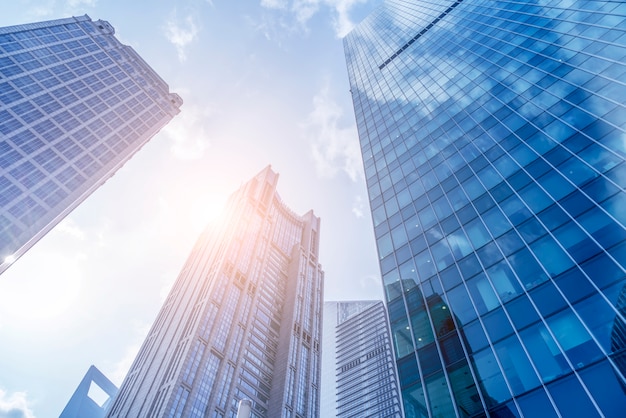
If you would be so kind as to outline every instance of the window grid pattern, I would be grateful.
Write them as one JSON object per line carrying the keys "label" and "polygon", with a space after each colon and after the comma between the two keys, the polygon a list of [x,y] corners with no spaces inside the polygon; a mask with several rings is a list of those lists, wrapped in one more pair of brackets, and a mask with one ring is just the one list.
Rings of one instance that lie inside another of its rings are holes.
{"label": "window grid pattern", "polygon": [[367,308],[351,308],[356,302],[340,302],[337,310],[340,312],[352,309],[357,312],[343,319],[337,318],[336,333],[336,379],[337,417],[377,416],[382,417],[401,417],[401,411],[399,391],[393,358],[390,336],[386,313],[382,302],[371,302]]}
{"label": "window grid pattern", "polygon": [[[624,306],[621,300],[626,282],[626,150],[623,139],[626,132],[626,23],[626,5],[610,1],[528,2],[467,0],[459,2],[389,1],[345,38],[345,47],[375,231],[405,407],[406,416],[471,416],[483,413],[535,416],[545,408],[541,416],[579,414],[617,416],[626,405],[624,391]],[[454,2],[455,8],[430,27]],[[612,398],[610,403],[599,388],[603,385]],[[566,392],[581,394],[574,401]]]}
{"label": "window grid pattern", "polygon": [[130,47],[122,45],[113,37],[113,29],[108,23],[84,17],[0,28],[0,180],[0,256],[19,255],[33,236],[40,235],[52,227],[49,223],[74,207],[113,173],[178,112],[181,101],[179,97],[168,92],[167,86]]}
{"label": "window grid pattern", "polygon": [[[184,360],[173,379],[174,385],[189,388],[190,394],[182,416],[236,415],[238,401],[245,398],[252,401],[253,417],[280,416],[284,407],[295,408],[295,389],[301,388],[301,417],[314,417],[318,410],[319,398],[313,387],[319,379],[319,343],[321,335],[303,331],[292,302],[300,288],[317,295],[307,297],[308,303],[321,304],[317,289],[323,289],[323,274],[318,263],[308,276],[305,269],[317,258],[318,247],[303,239],[319,229],[319,220],[311,212],[298,217],[281,202],[276,191],[277,176],[269,166],[232,196],[223,219],[209,227],[199,240],[163,308],[176,307],[158,314],[158,326],[153,328],[138,355],[143,365],[134,372],[137,376],[134,387],[122,385],[120,399],[130,399],[124,406],[113,405],[111,417],[140,416],[159,400],[153,396],[155,388],[151,382],[158,382],[156,391],[168,385],[168,376],[151,364],[172,363],[172,351],[159,351],[147,342],[156,340],[159,346],[180,346],[186,351],[179,356]],[[282,333],[290,334],[298,328],[295,369],[288,368],[289,346],[279,339]],[[311,320],[312,329],[320,330],[320,314]],[[322,311],[317,304],[307,311],[311,316]],[[193,342],[184,346],[179,343],[187,338]],[[308,279],[315,281],[310,287],[302,282]],[[171,392],[166,404],[171,405],[174,396]],[[288,379],[292,394],[286,388]]]}

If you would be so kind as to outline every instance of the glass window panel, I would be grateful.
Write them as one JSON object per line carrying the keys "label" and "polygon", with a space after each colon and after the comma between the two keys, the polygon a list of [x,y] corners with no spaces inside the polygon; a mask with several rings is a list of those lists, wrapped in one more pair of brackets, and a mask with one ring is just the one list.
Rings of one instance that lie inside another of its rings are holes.
{"label": "glass window panel", "polygon": [[425,250],[415,256],[415,264],[417,267],[419,276],[422,281],[435,274],[436,272],[435,263],[432,262],[431,256],[428,250]]}
{"label": "glass window panel", "polygon": [[571,370],[566,361],[564,356],[554,341],[552,337],[543,323],[539,323],[519,333],[520,337],[541,377],[543,382],[547,383],[566,373],[570,372]]}
{"label": "glass window panel", "polygon": [[513,329],[507,317],[502,308],[498,308],[483,317],[483,323],[490,337],[490,341],[494,342],[499,340],[513,333]]}
{"label": "glass window panel", "polygon": [[518,401],[523,414],[528,417],[557,418],[558,416],[555,410],[543,388],[534,391],[519,398]]}
{"label": "glass window panel", "polygon": [[502,261],[487,269],[487,274],[501,300],[504,302],[514,297],[522,292],[522,290],[514,274],[505,261]]}
{"label": "glass window panel", "polygon": [[480,385],[485,396],[485,401],[488,406],[494,406],[511,398],[508,386],[501,373],[500,369],[491,349],[487,348],[481,352],[475,354],[472,359],[475,368],[477,373]]}
{"label": "glass window panel", "polygon": [[388,233],[377,239],[379,258],[382,259],[386,256],[390,254],[392,252],[393,248],[391,240],[391,235]]}
{"label": "glass window panel", "polygon": [[451,253],[446,240],[441,240],[431,246],[431,251],[436,265],[438,270],[442,270],[452,264],[454,260]]}
{"label": "glass window panel", "polygon": [[391,233],[393,244],[395,249],[399,248],[406,243],[407,243],[408,240],[403,223],[392,230]]}
{"label": "glass window panel", "polygon": [[489,342],[483,328],[482,324],[478,321],[474,321],[461,328],[461,334],[465,343],[467,349],[469,353],[476,352],[488,346]]}
{"label": "glass window panel", "polygon": [[520,199],[516,196],[511,196],[503,202],[501,207],[504,212],[512,224],[516,225],[520,224],[532,216],[531,212],[526,207]]}
{"label": "glass window panel", "polygon": [[411,384],[416,381],[419,381],[419,372],[416,357],[414,356],[407,356],[397,362],[399,378],[401,386],[405,387]]}
{"label": "glass window panel", "polygon": [[602,348],[607,352],[611,352],[612,343],[614,343],[616,335],[613,328],[618,324],[616,317],[616,313],[606,300],[599,294],[596,293],[581,301],[574,305],[574,309],[580,316],[583,322],[592,333]]}
{"label": "glass window panel", "polygon": [[408,321],[406,317],[396,322],[391,324],[392,333],[394,341],[394,347],[396,351],[396,355],[398,359],[403,357],[415,351],[414,350],[413,345],[410,333],[410,329]]}
{"label": "glass window panel", "polygon": [[464,228],[475,249],[479,248],[492,239],[480,219],[477,218],[472,221],[466,224]]}
{"label": "glass window panel", "polygon": [[437,295],[428,298],[428,302],[430,311],[434,329],[438,337],[440,337],[455,329],[455,326],[451,316],[449,306]]}
{"label": "glass window panel", "polygon": [[626,241],[626,230],[618,225],[604,212],[598,208],[592,208],[579,217],[578,220],[582,227],[601,245],[605,248],[609,248],[614,244],[618,242]]}
{"label": "glass window panel", "polygon": [[420,383],[419,383],[402,391],[402,397],[404,409],[406,416],[418,418],[429,418],[429,414],[427,409],[424,391]]}
{"label": "glass window panel", "polygon": [[618,280],[623,279],[624,274],[620,267],[604,253],[601,253],[596,256],[581,265],[581,266],[584,271],[598,287],[602,289],[615,282]]}
{"label": "glass window panel", "polygon": [[520,343],[517,336],[514,335],[494,345],[495,350],[501,363],[504,373],[514,394],[520,394],[534,388],[540,384],[539,380],[529,361],[527,356]]}
{"label": "glass window panel", "polygon": [[571,260],[559,245],[555,242],[553,238],[549,236],[546,236],[531,244],[530,246],[535,255],[544,268],[549,274],[552,277],[556,276],[574,265],[573,261]]}
{"label": "glass window panel", "polygon": [[440,277],[445,290],[448,290],[457,285],[461,283],[461,277],[456,266],[454,264],[440,273]]}
{"label": "glass window panel", "polygon": [[558,380],[547,387],[563,417],[597,417],[598,413],[587,395],[574,375],[571,375],[563,379]]}
{"label": "glass window panel", "polygon": [[456,232],[449,234],[446,238],[454,256],[456,259],[460,259],[466,256],[472,252],[472,247],[469,241],[462,230],[457,230]]}
{"label": "glass window panel", "polygon": [[425,377],[439,371],[443,368],[442,367],[436,344],[432,343],[418,350],[417,356],[421,367],[422,373]]}
{"label": "glass window panel", "polygon": [[577,157],[572,157],[567,160],[558,166],[560,172],[576,185],[580,186],[599,174],[593,170],[587,165]]}
{"label": "glass window panel", "polygon": [[447,292],[447,296],[453,309],[453,314],[457,320],[464,324],[469,322],[477,317],[476,312],[472,304],[464,285],[460,285]]}
{"label": "glass window panel", "polygon": [[599,358],[602,354],[598,347],[577,317],[573,313],[570,308],[547,319],[547,322],[553,334],[562,349],[569,358],[575,368],[581,368]]}
{"label": "glass window panel", "polygon": [[426,379],[426,388],[433,418],[445,418],[455,416],[455,409],[453,405],[448,385],[443,372],[441,372],[431,377]]}
{"label": "glass window panel", "polygon": [[453,393],[457,404],[462,411],[461,416],[478,414],[478,413],[482,412],[483,408],[476,386],[473,380],[472,375],[467,362],[463,361],[463,362],[452,367],[448,371]]}
{"label": "glass window panel", "polygon": [[399,274],[397,268],[391,271],[383,274],[383,282],[385,290],[386,297],[388,301],[393,300],[402,295],[402,289]]}
{"label": "glass window panel", "polygon": [[487,278],[483,273],[466,282],[471,295],[479,314],[483,314],[499,306],[499,302]]}
{"label": "glass window panel", "polygon": [[604,361],[599,364],[581,371],[580,374],[585,384],[591,393],[594,399],[606,417],[618,417],[624,414],[626,410],[626,396],[624,396],[624,390],[626,390],[626,384],[620,379],[615,371],[607,361]]}
{"label": "glass window panel", "polygon": [[547,277],[535,259],[527,249],[523,249],[509,257],[509,261],[518,277],[526,289],[530,289],[547,280]]}
{"label": "glass window panel", "polygon": [[434,336],[432,330],[431,324],[426,311],[423,309],[418,310],[418,311],[411,314],[411,320],[415,342],[418,348],[424,347],[434,341]]}

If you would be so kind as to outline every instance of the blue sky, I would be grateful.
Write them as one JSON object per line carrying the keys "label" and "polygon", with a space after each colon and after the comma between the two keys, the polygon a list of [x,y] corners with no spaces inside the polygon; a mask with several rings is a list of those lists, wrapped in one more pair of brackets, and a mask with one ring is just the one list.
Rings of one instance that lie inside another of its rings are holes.
{"label": "blue sky", "polygon": [[69,0],[3,0],[0,26],[87,14],[93,19],[108,20],[116,29],[117,38],[134,48],[185,101],[181,113],[119,172],[0,277],[0,416],[23,417],[57,417],[91,363],[119,385],[170,287],[203,226],[229,194],[268,164],[280,173],[279,192],[284,201],[299,214],[312,209],[322,218],[321,259],[326,275],[325,293],[327,300],[381,299],[382,295],[372,229],[341,40],[354,23],[362,19],[381,0],[181,0],[177,1]]}

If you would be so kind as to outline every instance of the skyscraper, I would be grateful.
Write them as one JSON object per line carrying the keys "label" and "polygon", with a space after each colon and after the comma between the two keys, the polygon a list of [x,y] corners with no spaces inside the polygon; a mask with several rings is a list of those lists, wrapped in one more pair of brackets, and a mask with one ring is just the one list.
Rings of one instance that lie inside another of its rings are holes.
{"label": "skyscraper", "polygon": [[58,418],[103,418],[107,408],[118,389],[102,372],[92,365],[88,370]]}
{"label": "skyscraper", "polygon": [[0,274],[5,269],[110,177],[179,112],[182,101],[178,95],[169,92],[167,85],[132,48],[121,44],[115,37],[113,27],[106,21],[93,21],[87,16],[0,28]]}
{"label": "skyscraper", "polygon": [[399,389],[393,356],[393,351],[385,307],[382,301],[324,302],[324,319],[322,351],[322,388],[321,417],[335,417],[344,418],[353,417],[402,418]]}
{"label": "skyscraper", "polygon": [[624,356],[624,295],[626,260],[626,3],[610,1],[388,0],[344,39],[345,52],[368,189],[406,417],[568,417],[623,416],[626,406]]}
{"label": "skyscraper", "polygon": [[318,258],[320,220],[310,211],[302,216],[293,213],[281,200],[276,191],[278,175],[267,167],[230,197],[224,216],[202,234],[176,281],[108,413],[108,417],[235,417],[239,400],[252,400],[252,417],[319,417],[320,350],[323,286],[323,274]]}

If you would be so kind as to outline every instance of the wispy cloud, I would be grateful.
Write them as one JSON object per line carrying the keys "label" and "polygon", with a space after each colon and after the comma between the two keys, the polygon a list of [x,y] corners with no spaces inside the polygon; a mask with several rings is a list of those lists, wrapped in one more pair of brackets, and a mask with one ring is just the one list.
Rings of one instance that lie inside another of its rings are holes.
{"label": "wispy cloud", "polygon": [[330,4],[334,11],[333,22],[333,26],[338,37],[343,37],[349,33],[356,24],[352,21],[350,17],[350,13],[353,7],[359,4],[363,4],[367,0],[326,0],[326,2]]}
{"label": "wispy cloud", "polygon": [[325,86],[313,99],[313,109],[303,126],[307,131],[307,135],[311,141],[312,153],[319,176],[331,178],[339,171],[344,171],[353,182],[363,176],[360,158],[360,153],[356,129],[353,125],[344,127],[340,126],[340,121],[343,115],[343,109],[334,101],[329,92],[329,87]]}
{"label": "wispy cloud", "polygon": [[366,209],[364,202],[361,196],[356,196],[352,206],[352,211],[354,215],[358,218],[363,218],[365,213]]}
{"label": "wispy cloud", "polygon": [[[261,0],[260,4],[264,8],[282,12],[282,13],[291,15],[295,20],[300,29],[306,30],[308,21],[319,12],[324,9],[328,9],[331,15],[332,23],[336,37],[343,37],[353,28],[355,24],[351,19],[351,12],[355,6],[366,2],[368,0]],[[279,20],[275,21],[284,24],[284,20]]]}
{"label": "wispy cloud", "polygon": [[209,137],[207,125],[210,117],[213,113],[210,107],[203,107],[191,104],[185,104],[184,111],[175,118],[163,130],[173,141],[171,149],[174,156],[180,159],[189,160],[201,158],[210,145],[208,138]]}
{"label": "wispy cloud", "polygon": [[33,1],[29,1],[25,7],[27,15],[31,16],[34,18],[44,18],[53,15],[58,12],[66,14],[73,14],[84,13],[86,8],[92,8],[96,6],[98,0],[37,0]]}
{"label": "wispy cloud", "polygon": [[186,50],[188,45],[197,39],[199,31],[194,21],[194,18],[191,14],[182,19],[178,19],[175,12],[173,16],[165,23],[165,35],[169,42],[173,44],[177,51],[179,60],[182,62],[187,59]]}
{"label": "wispy cloud", "polygon": [[261,6],[266,8],[273,9],[287,9],[289,2],[288,0],[261,0]]}
{"label": "wispy cloud", "polygon": [[25,392],[15,392],[10,394],[0,388],[0,417],[7,418],[33,418],[35,417],[28,405],[27,396]]}
{"label": "wispy cloud", "polygon": [[97,0],[67,0],[67,5],[70,7],[84,7],[82,6],[94,7],[96,6]]}
{"label": "wispy cloud", "polygon": [[146,337],[150,329],[151,325],[146,323],[147,324],[135,324],[135,339],[127,348],[122,358],[113,366],[113,370],[107,374],[113,383],[114,383],[119,387],[127,374],[140,349],[142,344]]}

